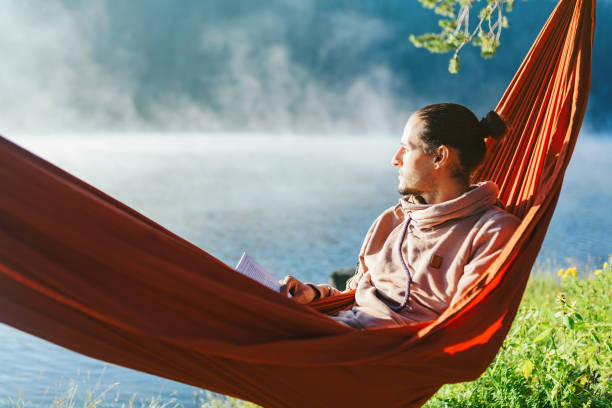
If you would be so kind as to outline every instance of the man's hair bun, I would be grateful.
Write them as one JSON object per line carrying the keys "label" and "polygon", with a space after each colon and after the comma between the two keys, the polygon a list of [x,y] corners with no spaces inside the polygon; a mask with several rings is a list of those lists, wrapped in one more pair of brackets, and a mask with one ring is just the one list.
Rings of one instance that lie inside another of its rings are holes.
{"label": "man's hair bun", "polygon": [[485,117],[480,120],[479,126],[483,139],[488,137],[492,137],[497,140],[501,139],[505,135],[507,131],[507,126],[504,121],[497,113],[493,111],[489,111]]}
{"label": "man's hair bun", "polygon": [[452,103],[440,103],[422,107],[414,114],[422,120],[424,125],[421,130],[420,137],[424,144],[426,153],[433,156],[439,146],[444,145],[458,149],[459,165],[453,175],[466,185],[470,183],[470,175],[480,164],[485,156],[487,148],[485,139],[489,137],[499,139],[507,132],[507,127],[503,119],[496,113],[491,111],[481,120],[467,107]]}

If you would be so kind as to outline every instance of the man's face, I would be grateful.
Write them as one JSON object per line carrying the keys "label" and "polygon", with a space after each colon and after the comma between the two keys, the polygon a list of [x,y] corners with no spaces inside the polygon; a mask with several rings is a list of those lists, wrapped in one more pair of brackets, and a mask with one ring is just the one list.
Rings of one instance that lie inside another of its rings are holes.
{"label": "man's face", "polygon": [[402,195],[420,195],[423,193],[431,191],[434,184],[433,169],[434,159],[424,151],[424,145],[419,135],[424,124],[422,120],[413,114],[409,119],[404,129],[399,148],[392,159],[392,165],[398,168],[398,177],[399,181],[398,192]]}

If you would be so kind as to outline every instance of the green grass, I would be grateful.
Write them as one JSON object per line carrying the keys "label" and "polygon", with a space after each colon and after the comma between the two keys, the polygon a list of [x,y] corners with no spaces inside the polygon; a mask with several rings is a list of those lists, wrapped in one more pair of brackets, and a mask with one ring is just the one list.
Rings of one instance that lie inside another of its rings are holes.
{"label": "green grass", "polygon": [[[425,408],[460,407],[590,407],[595,408],[612,406],[611,376],[612,372],[612,304],[612,268],[606,262],[601,269],[578,274],[576,267],[560,270],[556,278],[536,278],[530,280],[516,317],[502,348],[491,365],[481,377],[474,382],[446,385],[426,404]],[[111,389],[85,390],[86,399],[77,401],[75,384],[46,406],[57,408],[94,408],[107,406],[116,401],[110,396],[118,384],[113,384]],[[188,405],[204,408],[256,408],[255,404],[231,398],[223,398],[205,391],[198,391]],[[183,408],[184,404],[174,399],[163,400],[157,396],[147,400],[131,401],[122,405],[127,408]],[[22,408],[34,406],[20,399],[0,399],[0,406]]]}
{"label": "green grass", "polygon": [[536,279],[529,282],[515,320],[501,350],[485,373],[475,382],[446,385],[424,406],[430,408],[455,407],[612,407],[611,377],[612,371],[612,307],[610,301],[612,297],[612,270],[607,262],[603,268],[579,278],[575,267],[559,271],[557,279]]}

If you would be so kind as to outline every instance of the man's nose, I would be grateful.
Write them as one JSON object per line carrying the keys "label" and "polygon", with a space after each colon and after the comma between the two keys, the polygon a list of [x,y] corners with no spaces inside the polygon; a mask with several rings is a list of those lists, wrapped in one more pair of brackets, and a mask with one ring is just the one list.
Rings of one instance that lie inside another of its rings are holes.
{"label": "man's nose", "polygon": [[393,155],[392,160],[391,162],[393,166],[401,166],[402,164],[401,157],[402,159],[402,147],[400,147],[396,152],[394,156]]}

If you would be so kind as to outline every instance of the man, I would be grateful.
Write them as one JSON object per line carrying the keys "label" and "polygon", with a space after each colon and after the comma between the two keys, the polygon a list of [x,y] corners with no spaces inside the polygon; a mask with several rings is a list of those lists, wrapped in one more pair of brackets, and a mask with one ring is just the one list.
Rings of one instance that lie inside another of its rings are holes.
{"label": "man", "polygon": [[[520,219],[505,211],[497,199],[498,189],[493,182],[484,182],[474,185],[469,184],[470,175],[482,162],[486,150],[484,139],[488,137],[501,138],[506,131],[505,122],[493,111],[480,121],[470,110],[460,105],[445,103],[423,107],[412,115],[405,126],[400,145],[392,160],[392,165],[398,168],[399,192],[402,197],[397,205],[383,212],[372,225],[366,236],[360,252],[357,273],[347,282],[347,290],[356,289],[354,306],[331,317],[354,328],[402,324],[436,319],[447,308],[480,276],[495,259],[520,223]],[[281,282],[281,293],[292,295],[293,299],[301,303],[308,303],[319,298],[338,294],[338,290],[326,285],[304,284],[290,275]]]}

